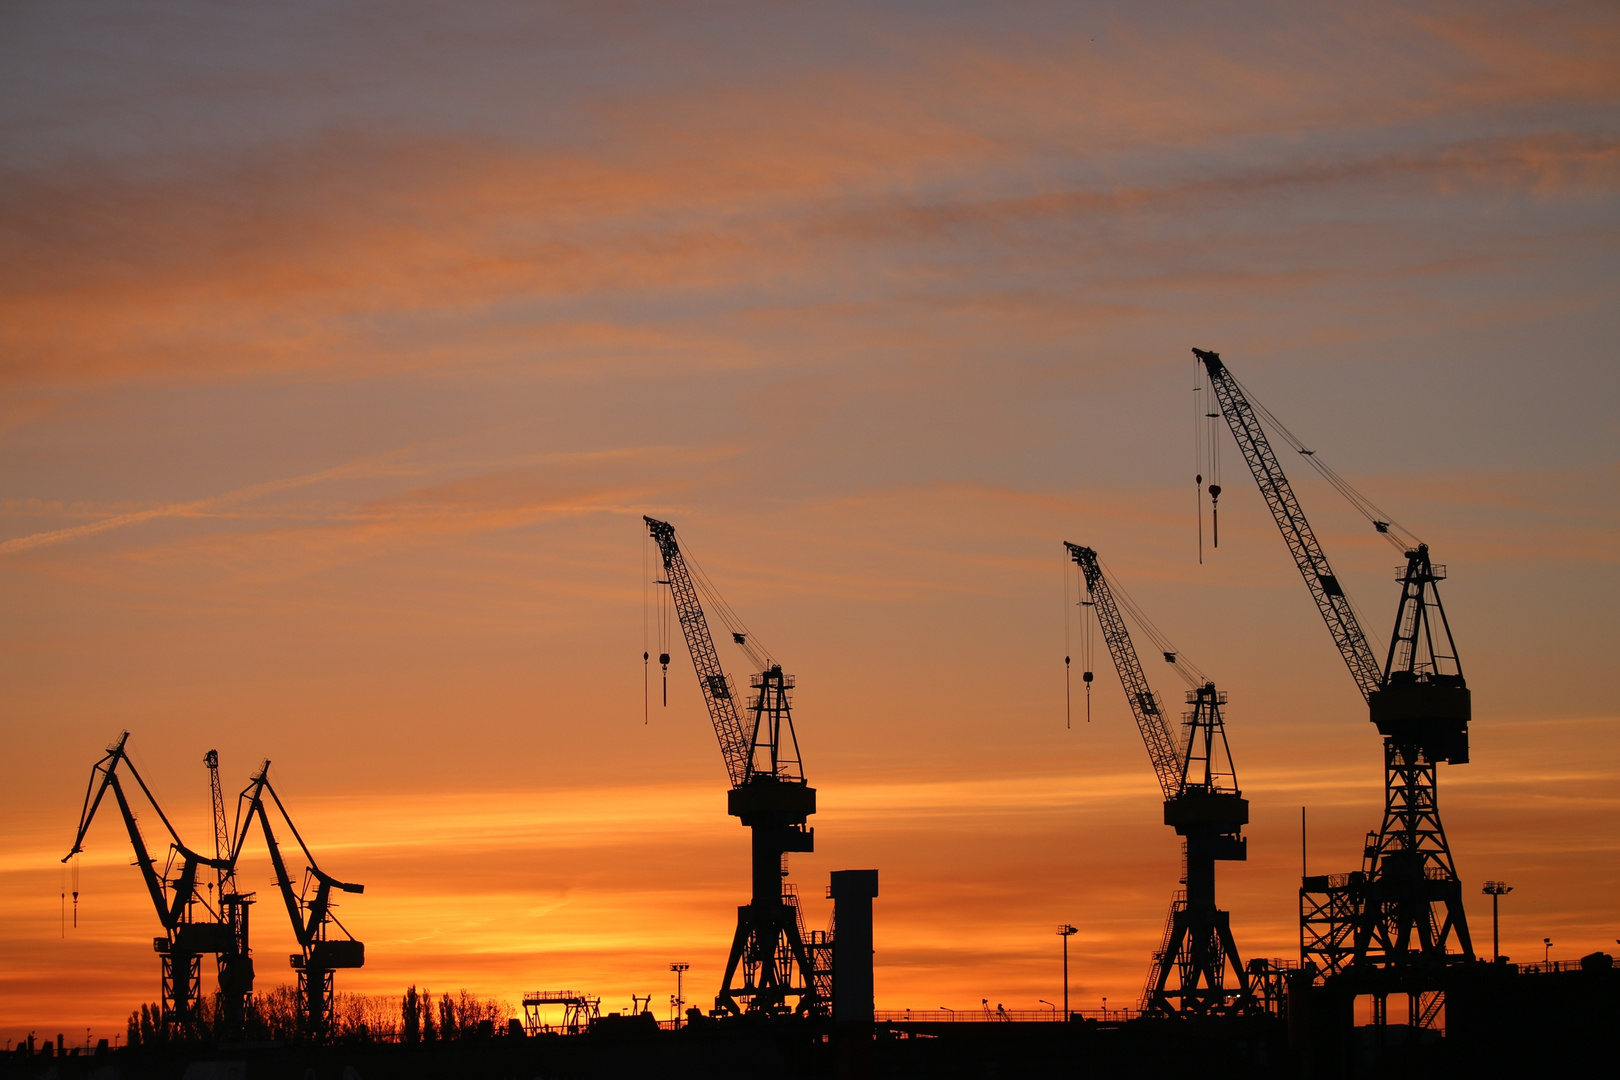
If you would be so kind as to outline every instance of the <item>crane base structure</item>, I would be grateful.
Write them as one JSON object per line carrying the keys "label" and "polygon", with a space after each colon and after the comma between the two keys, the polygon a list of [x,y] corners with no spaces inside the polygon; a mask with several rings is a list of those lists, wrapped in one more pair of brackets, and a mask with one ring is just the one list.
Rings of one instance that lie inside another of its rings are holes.
{"label": "crane base structure", "polygon": [[[807,817],[815,812],[816,791],[802,783],[783,783],[768,774],[755,774],[747,783],[728,792],[728,812],[751,829],[752,897],[749,904],[738,906],[738,920],[715,1009],[736,1016],[745,1012],[806,1014],[826,1004],[817,991],[816,963],[801,928],[802,918],[795,895],[783,881],[784,856],[790,852],[813,852],[814,830],[807,827]],[[785,695],[784,681],[779,669],[755,680]]]}
{"label": "crane base structure", "polygon": [[1385,740],[1386,806],[1382,829],[1368,834],[1362,869],[1347,874],[1306,876],[1299,891],[1302,956],[1324,977],[1335,976],[1354,966],[1388,966],[1407,971],[1443,968],[1472,961],[1474,953],[1463,907],[1462,889],[1439,816],[1435,786],[1436,766],[1415,749]]}
{"label": "crane base structure", "polygon": [[[1471,709],[1470,693],[1460,674],[1441,674],[1435,656],[1455,667],[1455,657],[1443,651],[1451,639],[1434,585],[1445,577],[1445,567],[1432,564],[1425,544],[1407,552],[1387,681],[1368,696],[1370,717],[1383,736],[1385,803],[1381,827],[1368,835],[1361,869],[1347,874],[1305,877],[1300,888],[1301,955],[1323,978],[1376,967],[1398,973],[1401,984],[1419,983],[1414,1002],[1425,992],[1441,1003],[1441,972],[1475,958],[1464,907],[1462,889],[1438,807],[1437,763],[1468,761],[1467,727]],[[1440,1004],[1413,1006],[1415,1019],[1431,1024]],[[1374,991],[1375,1014],[1384,995]]]}
{"label": "crane base structure", "polygon": [[[1215,864],[1219,861],[1246,861],[1248,851],[1240,830],[1249,821],[1249,803],[1235,791],[1203,790],[1200,785],[1192,784],[1164,803],[1164,821],[1183,837],[1186,888],[1173,898],[1162,947],[1155,955],[1139,1006],[1144,1013],[1193,1017],[1221,1015],[1251,1007],[1248,975],[1231,930],[1229,913],[1216,906]],[[1187,695],[1193,709],[1188,715],[1189,740],[1196,756],[1199,732],[1224,741],[1224,725],[1219,711],[1227,696],[1208,683]]]}

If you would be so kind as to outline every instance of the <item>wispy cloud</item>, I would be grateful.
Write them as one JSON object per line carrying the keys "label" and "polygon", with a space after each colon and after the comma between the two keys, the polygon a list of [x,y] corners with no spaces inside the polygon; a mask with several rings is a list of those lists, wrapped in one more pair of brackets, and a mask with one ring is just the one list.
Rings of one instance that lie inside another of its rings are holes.
{"label": "wispy cloud", "polygon": [[213,517],[230,508],[265,496],[329,481],[394,474],[400,471],[397,464],[403,452],[371,455],[318,472],[259,483],[201,499],[180,502],[114,515],[80,525],[30,534],[0,543],[0,556],[9,555],[39,547],[61,543],[159,519]]}

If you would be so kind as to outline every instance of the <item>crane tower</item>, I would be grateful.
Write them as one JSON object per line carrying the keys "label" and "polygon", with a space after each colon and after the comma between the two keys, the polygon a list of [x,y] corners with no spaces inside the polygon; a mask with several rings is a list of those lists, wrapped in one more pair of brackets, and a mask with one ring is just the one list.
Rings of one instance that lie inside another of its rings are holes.
{"label": "crane tower", "polygon": [[[732,786],[728,794],[728,811],[752,831],[752,890],[750,902],[738,908],[738,920],[715,1008],[727,1014],[807,1014],[824,1012],[828,945],[806,942],[796,896],[784,881],[787,853],[813,851],[814,831],[806,822],[816,810],[816,790],[806,784],[791,715],[792,678],[767,657],[752,678],[746,721],[737,704],[736,684],[723,672],[693,579],[671,524],[645,516],[650,535],[659,546],[665,575]],[[746,646],[743,634],[735,634],[738,644]]]}
{"label": "crane tower", "polygon": [[[1440,816],[1436,768],[1439,763],[1466,764],[1471,700],[1437,588],[1446,568],[1433,563],[1426,543],[1401,544],[1406,564],[1395,569],[1402,591],[1386,658],[1381,667],[1346,595],[1303,513],[1266,434],[1256,406],[1216,352],[1194,349],[1224,417],[1383,740],[1385,771],[1384,816],[1379,830],[1368,834],[1361,869],[1345,874],[1305,878],[1300,889],[1302,954],[1324,976],[1375,969],[1398,973],[1409,985],[1414,1027],[1426,1024],[1438,1009],[1437,974],[1446,967],[1474,960],[1458,875]],[[1330,470],[1325,475],[1351,497],[1379,533],[1395,539],[1396,529]],[[1274,423],[1305,458],[1321,470],[1310,452]]]}
{"label": "crane tower", "polygon": [[225,1030],[234,1036],[242,1031],[253,988],[253,962],[249,945],[249,922],[255,894],[240,892],[236,882],[234,853],[235,849],[226,815],[217,751],[210,749],[203,759],[209,772],[215,840],[216,859],[227,864],[217,869],[217,880],[220,922],[226,927],[225,950],[218,954],[217,967]]}
{"label": "crane tower", "polygon": [[[1218,1015],[1244,1010],[1251,1005],[1250,985],[1230,927],[1230,915],[1216,904],[1215,862],[1246,860],[1246,841],[1240,832],[1248,820],[1248,805],[1237,785],[1221,712],[1228,699],[1209,679],[1192,687],[1186,699],[1192,710],[1184,714],[1185,738],[1177,736],[1149,685],[1116,600],[1093,549],[1065,542],[1065,548],[1082,572],[1090,600],[1164,796],[1164,822],[1183,838],[1185,889],[1174,896],[1161,948],[1155,953],[1140,1005],[1144,1012],[1192,1017]],[[1166,659],[1175,663],[1175,652],[1165,652]]]}

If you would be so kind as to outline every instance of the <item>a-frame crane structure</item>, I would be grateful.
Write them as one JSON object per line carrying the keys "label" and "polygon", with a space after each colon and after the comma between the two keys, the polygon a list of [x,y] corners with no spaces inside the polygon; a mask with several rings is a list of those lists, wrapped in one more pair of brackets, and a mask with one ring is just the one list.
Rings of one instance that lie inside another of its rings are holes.
{"label": "a-frame crane structure", "polygon": [[[667,583],[721,750],[730,784],[727,810],[752,832],[752,892],[749,904],[738,907],[738,920],[715,1009],[730,1015],[820,1014],[830,1006],[826,994],[830,948],[823,942],[806,942],[796,896],[785,882],[787,853],[813,851],[814,831],[806,822],[816,810],[816,791],[805,782],[791,715],[792,678],[767,657],[758,658],[760,671],[752,677],[746,719],[737,704],[737,684],[725,674],[713,642],[695,583],[671,524],[645,516],[650,535],[660,550]],[[734,641],[748,649],[744,634],[734,633]]]}
{"label": "a-frame crane structure", "polygon": [[[1217,907],[1215,862],[1246,860],[1246,841],[1240,832],[1248,820],[1248,805],[1237,784],[1221,712],[1228,699],[1209,679],[1194,678],[1188,695],[1183,734],[1178,736],[1146,678],[1123,617],[1094,549],[1065,542],[1066,551],[1082,571],[1088,596],[1164,796],[1164,822],[1183,838],[1185,888],[1173,898],[1164,938],[1154,958],[1140,1004],[1143,1012],[1201,1018],[1247,1010],[1253,1005],[1248,977],[1231,930],[1229,913]],[[1177,653],[1166,651],[1165,660],[1177,663]]]}
{"label": "a-frame crane structure", "polygon": [[[223,881],[233,869],[234,860],[231,856],[210,858],[186,846],[128,755],[126,746],[130,733],[125,730],[92,769],[76,836],[64,863],[82,851],[89,828],[108,790],[113,793],[133,848],[135,859],[165,934],[154,939],[154,948],[161,956],[161,1019],[166,1028],[177,1029],[197,1021],[201,990],[201,960],[205,954],[217,954],[220,962],[220,986],[226,997],[226,1012],[240,1020],[242,1003],[252,987],[252,966],[247,938],[247,923],[242,898],[234,895],[217,910],[204,899],[199,875],[205,869],[217,871]],[[121,770],[133,778],[168,834],[170,843],[164,869],[160,872],[144,838],[119,775]]]}
{"label": "a-frame crane structure", "polygon": [[[1471,700],[1437,588],[1446,567],[1432,563],[1427,544],[1397,541],[1407,560],[1396,572],[1402,590],[1386,660],[1381,668],[1346,594],[1303,513],[1262,426],[1259,409],[1215,351],[1192,350],[1315,603],[1384,741],[1385,803],[1381,827],[1368,835],[1360,871],[1304,879],[1301,890],[1302,955],[1325,978],[1349,969],[1394,971],[1407,979],[1414,1026],[1426,1024],[1438,1008],[1437,972],[1474,959],[1460,883],[1439,812],[1436,765],[1467,763]],[[1348,496],[1379,533],[1396,540],[1398,530],[1266,413],[1280,434]]]}
{"label": "a-frame crane structure", "polygon": [[[127,753],[127,730],[93,767],[75,841],[64,862],[81,852],[90,826],[109,789],[120,810],[141,873],[166,935],[153,941],[162,958],[162,1023],[176,1035],[199,1020],[202,956],[216,954],[224,1035],[240,1036],[253,990],[254,966],[249,941],[249,916],[254,894],[238,891],[236,872],[253,818],[259,819],[280,890],[302,951],[290,958],[297,973],[304,1037],[320,1040],[330,1031],[334,970],[364,965],[364,944],[353,939],[332,912],[332,891],[363,893],[363,886],[339,881],[320,869],[269,781],[267,760],[239,796],[234,824],[227,826],[216,751],[209,750],[203,761],[209,770],[216,855],[212,859],[186,847]],[[170,836],[169,857],[161,873],[149,850],[118,774],[130,775]],[[308,861],[302,890],[294,887],[268,814],[272,803]],[[217,908],[204,894],[204,885],[218,886]],[[214,882],[199,880],[206,869],[215,872]]]}
{"label": "a-frame crane structure", "polygon": [[[331,1033],[335,970],[364,966],[364,944],[354,938],[334,915],[333,891],[362,894],[365,886],[341,881],[321,870],[268,778],[270,763],[267,759],[238,797],[230,864],[235,867],[254,819],[258,818],[275,875],[275,882],[282,897],[301,952],[290,956],[290,965],[297,973],[297,986],[304,1037],[318,1041]],[[303,853],[306,864],[301,887],[296,889],[270,818],[272,805]]]}

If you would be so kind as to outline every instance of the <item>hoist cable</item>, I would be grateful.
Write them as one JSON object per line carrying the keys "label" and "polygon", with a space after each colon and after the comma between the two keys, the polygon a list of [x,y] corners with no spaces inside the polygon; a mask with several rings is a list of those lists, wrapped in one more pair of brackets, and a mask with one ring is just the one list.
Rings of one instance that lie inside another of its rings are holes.
{"label": "hoist cable", "polygon": [[1062,582],[1065,688],[1065,729],[1072,729],[1072,706],[1070,612],[1069,589],[1068,583],[1070,559],[1065,555],[1062,565]]}
{"label": "hoist cable", "polygon": [[716,616],[756,670],[764,671],[772,665],[772,651],[757,641],[738,613],[729,605],[689,550],[683,547],[682,551],[686,562],[691,571],[694,585],[705,601],[705,606],[712,615]]}
{"label": "hoist cable", "polygon": [[[1081,600],[1083,626],[1082,630],[1083,676],[1086,698],[1086,717],[1088,725],[1091,720],[1091,691],[1095,673],[1094,662],[1095,649],[1094,640],[1094,630],[1097,622],[1094,604],[1090,601]],[[1078,591],[1084,592],[1084,577],[1083,570],[1079,565],[1075,564]]]}
{"label": "hoist cable", "polygon": [[1182,655],[1170,640],[1148,617],[1120,583],[1119,577],[1099,557],[1098,564],[1103,570],[1119,607],[1137,626],[1138,630],[1152,643],[1190,689],[1194,689],[1205,684],[1208,680],[1200,668]]}
{"label": "hoist cable", "polygon": [[1399,550],[1403,552],[1418,545],[1420,541],[1410,530],[1400,524],[1347,481],[1296,436],[1239,381],[1228,369],[1227,374],[1242,392],[1260,420],[1293,449],[1355,509]]}
{"label": "hoist cable", "polygon": [[1195,513],[1197,524],[1197,547],[1199,564],[1203,562],[1202,541],[1203,454],[1203,430],[1200,422],[1204,411],[1203,402],[1203,368],[1195,356],[1193,363],[1194,379],[1192,390],[1193,424],[1192,429],[1195,472]]}
{"label": "hoist cable", "polygon": [[650,724],[650,612],[649,595],[651,586],[650,581],[650,534],[644,534],[642,558],[643,566],[642,584],[643,600],[644,724]]}

